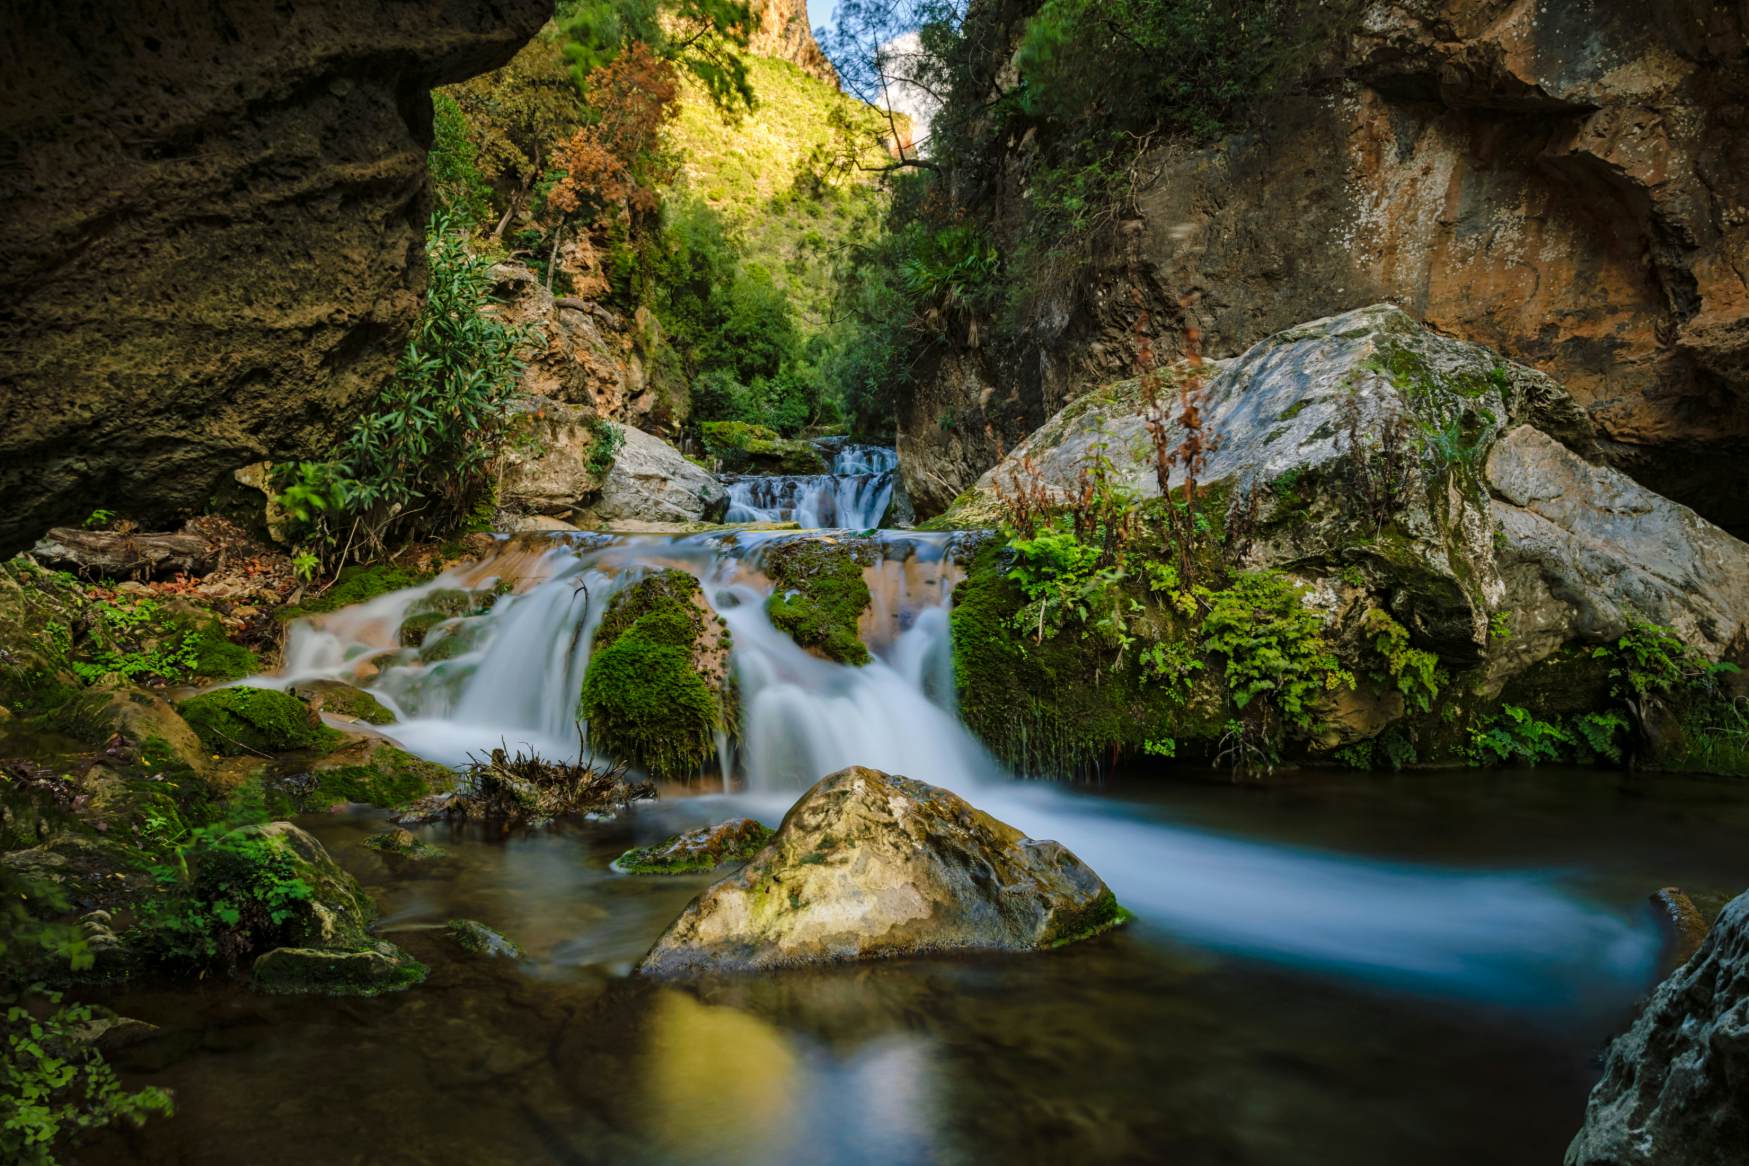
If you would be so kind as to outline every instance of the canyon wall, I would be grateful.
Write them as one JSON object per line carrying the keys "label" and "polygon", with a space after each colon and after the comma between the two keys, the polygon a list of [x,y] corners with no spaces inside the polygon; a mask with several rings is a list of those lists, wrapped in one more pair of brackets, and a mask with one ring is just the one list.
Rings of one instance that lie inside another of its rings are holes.
{"label": "canyon wall", "polygon": [[26,545],[51,524],[77,523],[98,506],[154,523],[197,510],[234,468],[256,460],[320,455],[393,368],[420,306],[425,278],[422,232],[430,209],[423,155],[432,140],[429,88],[499,66],[551,16],[552,0],[315,0],[290,6],[257,0],[76,5],[27,0],[8,5],[0,62],[0,449],[0,553]]}
{"label": "canyon wall", "polygon": [[[1376,0],[1363,6],[1327,68],[1260,108],[1248,129],[1208,146],[1160,145],[1141,157],[1131,212],[1090,243],[1071,271],[1042,289],[1017,322],[974,321],[935,353],[917,387],[899,404],[899,444],[907,485],[922,510],[939,510],[1055,409],[1099,384],[1134,373],[1140,309],[1148,309],[1162,355],[1175,348],[1185,302],[1208,355],[1227,356],[1292,323],[1380,301],[1395,302],[1440,330],[1487,345],[1559,378],[1592,414],[1612,464],[1741,534],[1749,524],[1749,362],[1749,74],[1744,6],[1680,0],[1651,11],[1627,0]],[[1041,163],[1033,140],[1013,141],[972,202],[1001,243],[1025,222],[1027,185]],[[1007,26],[1011,46],[1033,4],[974,5]]]}
{"label": "canyon wall", "polygon": [[748,47],[752,53],[792,62],[818,79],[837,86],[838,78],[836,71],[814,38],[809,22],[806,0],[756,0],[751,6],[753,25]]}

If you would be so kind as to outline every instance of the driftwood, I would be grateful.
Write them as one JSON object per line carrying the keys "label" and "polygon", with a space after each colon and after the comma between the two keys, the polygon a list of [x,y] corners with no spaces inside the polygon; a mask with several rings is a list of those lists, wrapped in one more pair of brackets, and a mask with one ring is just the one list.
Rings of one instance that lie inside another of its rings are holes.
{"label": "driftwood", "polygon": [[131,579],[206,574],[216,566],[217,549],[202,536],[190,533],[157,533],[90,531],[64,527],[51,529],[31,551],[40,563],[91,577]]}

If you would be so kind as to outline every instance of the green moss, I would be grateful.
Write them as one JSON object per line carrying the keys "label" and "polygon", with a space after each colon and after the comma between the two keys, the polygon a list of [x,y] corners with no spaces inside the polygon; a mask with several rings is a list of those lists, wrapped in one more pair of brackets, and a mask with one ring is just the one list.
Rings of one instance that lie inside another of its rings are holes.
{"label": "green moss", "polygon": [[708,827],[674,836],[654,845],[625,851],[613,864],[614,869],[627,874],[674,875],[709,872],[727,864],[747,861],[770,841],[774,832],[753,819],[743,819],[715,827]]}
{"label": "green moss", "polygon": [[341,735],[318,724],[302,702],[284,692],[252,687],[234,687],[215,690],[180,702],[177,709],[194,730],[206,748],[219,754],[270,753],[330,747],[341,739]]}
{"label": "green moss", "polygon": [[1133,914],[1119,904],[1112,892],[1106,890],[1092,905],[1078,915],[1064,921],[1060,926],[1056,937],[1047,941],[1047,946],[1052,949],[1058,949],[1093,937],[1123,925],[1133,918]]}
{"label": "green moss", "polygon": [[430,579],[432,575],[395,564],[355,565],[343,569],[334,584],[318,595],[308,597],[296,606],[283,609],[277,614],[280,619],[291,619],[306,615],[329,612],[369,601],[381,595],[415,586]]}
{"label": "green moss", "polygon": [[457,774],[446,766],[419,758],[391,746],[381,745],[374,749],[365,763],[316,769],[310,774],[311,784],[300,800],[307,809],[319,809],[340,803],[355,803],[394,808],[428,794],[454,788]]}
{"label": "green moss", "polygon": [[446,931],[462,950],[470,955],[516,959],[521,958],[523,953],[519,946],[497,931],[471,919],[452,919],[446,925]]}
{"label": "green moss", "polygon": [[869,557],[866,547],[853,543],[834,543],[813,539],[778,542],[767,548],[761,563],[775,586],[765,608],[774,625],[791,637],[800,646],[817,651],[826,658],[853,665],[865,664],[872,658],[859,636],[859,620],[872,601],[860,561]]}
{"label": "green moss", "polygon": [[408,989],[424,981],[430,969],[393,945],[378,941],[356,950],[280,947],[266,953],[254,962],[251,978],[257,990],[273,994],[299,995],[372,996]]}
{"label": "green moss", "polygon": [[678,778],[698,772],[715,753],[716,732],[730,723],[726,704],[695,658],[709,618],[696,599],[699,594],[698,581],[684,572],[672,570],[651,575],[616,595],[598,628],[582,690],[579,713],[587,721],[593,745],[644,768],[653,778]]}
{"label": "green moss", "polygon": [[[963,722],[1008,766],[1025,774],[1058,777],[1090,772],[1119,754],[1141,755],[1147,741],[1170,737],[1181,743],[1218,738],[1225,720],[1218,706],[1209,707],[1203,673],[1183,684],[1147,683],[1137,668],[1112,668],[1109,655],[1081,636],[1062,634],[1037,642],[1015,631],[1014,618],[1028,602],[1017,584],[1008,578],[1001,545],[992,541],[977,552],[954,595],[950,619],[956,684]],[[1187,636],[1187,629],[1160,628],[1157,637]]]}
{"label": "green moss", "polygon": [[323,710],[378,726],[394,723],[395,715],[368,692],[350,685],[334,683],[323,685],[319,690]]}
{"label": "green moss", "polygon": [[735,421],[708,421],[699,425],[701,444],[708,455],[716,459],[725,471],[785,474],[824,474],[828,467],[817,447],[806,441],[782,438],[766,426]]}

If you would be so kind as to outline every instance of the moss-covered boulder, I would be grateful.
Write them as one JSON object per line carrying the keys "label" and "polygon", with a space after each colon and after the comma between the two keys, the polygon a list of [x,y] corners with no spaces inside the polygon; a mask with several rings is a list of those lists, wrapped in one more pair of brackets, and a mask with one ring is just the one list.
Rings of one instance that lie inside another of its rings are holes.
{"label": "moss-covered boulder", "polygon": [[240,686],[219,689],[184,700],[176,707],[207,749],[216,754],[274,753],[327,748],[339,743],[342,735],[321,725],[319,717],[296,697],[273,689]]}
{"label": "moss-covered boulder", "polygon": [[[1114,385],[1071,402],[953,505],[949,525],[995,525],[1018,492],[1047,509],[1072,507],[1092,483],[1149,522],[1166,516],[1150,427],[1157,424],[1165,451],[1199,448],[1197,542],[1215,551],[1193,583],[1218,594],[1243,579],[1278,574],[1322,624],[1317,651],[1329,650],[1328,692],[1287,718],[1303,752],[1367,765],[1365,743],[1405,725],[1415,747],[1388,747],[1391,758],[1454,763],[1483,751],[1533,761],[1540,740],[1564,739],[1571,757],[1620,755],[1606,724],[1621,713],[1621,682],[1594,662],[1639,624],[1667,626],[1709,661],[1740,656],[1749,637],[1749,546],[1603,464],[1585,414],[1548,376],[1422,326],[1396,307],[1372,306],[1285,330],[1231,360],[1164,370],[1168,401],[1182,385],[1195,392],[1200,431],[1187,432],[1176,404],[1160,409],[1137,382]],[[955,593],[953,623],[962,712],[997,751],[1058,753],[1060,741],[1143,748],[1171,729],[1151,680],[1186,675],[1192,691],[1220,677],[1235,681],[1227,711],[1239,727],[1222,748],[1280,741],[1282,690],[1272,677],[1245,677],[1240,655],[1268,628],[1305,622],[1254,610],[1211,630],[1211,597],[1161,580],[1160,597],[1182,590],[1196,625],[1124,627],[1117,637],[1087,622],[1059,634],[1022,616],[1045,614],[1036,594],[1066,566],[1041,551],[1035,562],[985,562]],[[1158,606],[1154,578],[1127,561],[1117,590],[1126,604],[1107,625],[1127,624],[1131,605]],[[1006,574],[1021,566],[1035,594],[1023,597]],[[1176,498],[1184,479],[1183,458],[1168,465]],[[1074,576],[1098,600],[1105,584]]]}
{"label": "moss-covered boulder", "polygon": [[739,871],[705,889],[670,925],[637,967],[640,973],[661,975],[763,970],[791,965],[967,950],[1025,951],[1062,946],[1115,926],[1125,918],[1111,892],[1094,872],[1058,843],[1034,840],[971,806],[952,792],[908,778],[854,766],[823,779],[796,802],[767,846]]}
{"label": "moss-covered boulder", "polygon": [[807,441],[783,438],[767,426],[733,421],[713,421],[700,424],[700,441],[707,455],[715,459],[723,471],[731,473],[820,474],[828,472],[829,465],[818,447]]}
{"label": "moss-covered boulder", "polygon": [[669,569],[646,577],[614,595],[596,633],[582,689],[579,714],[588,724],[592,746],[639,766],[655,778],[678,778],[698,773],[715,754],[717,733],[732,730],[734,718],[728,666],[728,633],[725,625],[705,601],[697,579],[682,571]]}
{"label": "moss-covered boulder", "polygon": [[316,713],[325,713],[375,726],[391,724],[396,719],[393,713],[367,691],[337,680],[319,679],[299,682],[287,691],[304,702]]}
{"label": "moss-covered boulder", "polygon": [[419,758],[378,737],[366,737],[351,741],[313,763],[304,779],[287,782],[301,808],[315,810],[343,803],[369,804],[386,808],[398,807],[427,796],[452,790],[458,781],[455,771],[444,765]]}
{"label": "moss-covered boulder", "polygon": [[280,609],[276,614],[282,620],[329,612],[367,602],[382,595],[416,586],[431,579],[433,572],[397,563],[390,562],[374,564],[354,564],[343,569],[331,585],[305,597],[297,604]]}
{"label": "moss-covered boulder", "polygon": [[797,644],[829,660],[860,665],[872,658],[859,633],[861,618],[872,600],[863,568],[878,561],[878,548],[862,540],[821,537],[777,540],[764,548],[759,562],[774,586],[765,608],[774,625],[791,637]]}
{"label": "moss-covered boulder", "polygon": [[613,869],[630,874],[673,875],[709,872],[729,863],[746,861],[769,841],[773,832],[755,819],[743,817],[681,833],[654,845],[628,850],[613,863]]}

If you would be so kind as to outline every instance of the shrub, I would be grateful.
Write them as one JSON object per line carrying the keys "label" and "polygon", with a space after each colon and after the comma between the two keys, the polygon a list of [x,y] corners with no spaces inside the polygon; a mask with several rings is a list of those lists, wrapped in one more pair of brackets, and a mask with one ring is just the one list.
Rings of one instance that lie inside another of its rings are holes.
{"label": "shrub", "polygon": [[165,961],[202,968],[220,967],[234,971],[247,956],[292,940],[289,926],[313,896],[313,888],[300,875],[300,863],[282,840],[247,831],[215,826],[195,831],[180,872],[164,866],[156,870],[166,894],[146,904],[141,921],[150,946]]}
{"label": "shrub", "polygon": [[1204,649],[1225,658],[1227,688],[1235,708],[1242,710],[1258,700],[1295,728],[1308,732],[1317,725],[1318,709],[1326,692],[1355,685],[1352,675],[1343,669],[1323,637],[1323,618],[1302,604],[1298,588],[1284,576],[1268,570],[1238,573],[1225,591],[1198,590],[1197,595],[1208,607],[1202,624]]}

